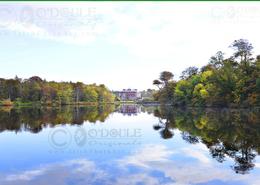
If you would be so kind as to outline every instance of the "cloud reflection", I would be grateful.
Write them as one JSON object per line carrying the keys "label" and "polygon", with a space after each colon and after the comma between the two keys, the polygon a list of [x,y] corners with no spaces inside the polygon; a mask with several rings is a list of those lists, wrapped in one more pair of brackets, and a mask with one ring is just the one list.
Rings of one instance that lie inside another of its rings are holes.
{"label": "cloud reflection", "polygon": [[176,185],[207,184],[211,182],[216,182],[219,184],[232,184],[239,181],[239,184],[257,184],[260,180],[253,177],[253,174],[239,176],[233,173],[231,169],[220,167],[217,162],[211,161],[210,156],[206,155],[205,151],[198,147],[196,145],[188,148],[182,148],[178,150],[169,149],[164,145],[157,145],[146,145],[129,155],[114,161],[92,161],[85,159],[79,159],[56,163],[51,164],[34,169],[17,173],[5,175],[0,181],[0,185],[28,185],[35,184],[39,185],[44,184],[57,184],[61,185],[72,184],[82,185],[89,184],[105,184],[132,185],[136,184],[155,185],[163,184],[168,185],[172,184]]}

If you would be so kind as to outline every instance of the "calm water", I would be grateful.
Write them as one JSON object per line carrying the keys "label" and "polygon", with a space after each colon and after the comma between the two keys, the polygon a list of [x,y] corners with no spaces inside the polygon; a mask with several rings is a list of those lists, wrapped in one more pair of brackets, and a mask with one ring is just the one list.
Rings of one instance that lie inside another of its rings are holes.
{"label": "calm water", "polygon": [[0,185],[7,185],[45,185],[49,184],[64,185],[116,184],[121,185],[135,184],[140,185],[145,184],[150,185],[165,184],[169,185],[208,184],[223,184],[228,185],[232,184],[241,185],[245,184],[260,185],[260,110],[255,110],[217,109],[191,110],[175,110],[165,107],[140,107],[136,105],[117,107],[112,106],[94,107],[79,107],[45,108],[41,109],[31,108],[14,109],[0,108]]}

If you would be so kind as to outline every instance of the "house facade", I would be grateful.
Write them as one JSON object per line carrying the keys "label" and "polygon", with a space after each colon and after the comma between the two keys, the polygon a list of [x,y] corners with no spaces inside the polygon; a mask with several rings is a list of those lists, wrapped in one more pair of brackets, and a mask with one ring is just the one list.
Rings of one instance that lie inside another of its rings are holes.
{"label": "house facade", "polygon": [[133,101],[137,100],[141,98],[141,93],[138,92],[137,89],[124,89],[121,91],[113,91],[113,92],[117,97],[118,98],[122,101]]}

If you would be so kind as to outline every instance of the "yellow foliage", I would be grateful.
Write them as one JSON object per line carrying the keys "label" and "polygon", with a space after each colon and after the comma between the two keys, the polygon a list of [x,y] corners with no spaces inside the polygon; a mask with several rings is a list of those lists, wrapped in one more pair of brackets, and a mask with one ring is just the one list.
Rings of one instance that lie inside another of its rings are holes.
{"label": "yellow foliage", "polygon": [[208,121],[209,121],[207,117],[201,117],[195,124],[195,125],[198,129],[202,129],[207,125]]}
{"label": "yellow foliage", "polygon": [[1,104],[4,106],[12,106],[13,104],[13,102],[9,99],[5,99],[7,100],[3,100]]}
{"label": "yellow foliage", "polygon": [[201,89],[200,92],[201,97],[203,98],[207,98],[209,95],[208,91],[205,89]]}
{"label": "yellow foliage", "polygon": [[209,70],[210,71],[206,71],[201,74],[201,80],[202,82],[206,82],[209,77],[212,76],[213,72]]}

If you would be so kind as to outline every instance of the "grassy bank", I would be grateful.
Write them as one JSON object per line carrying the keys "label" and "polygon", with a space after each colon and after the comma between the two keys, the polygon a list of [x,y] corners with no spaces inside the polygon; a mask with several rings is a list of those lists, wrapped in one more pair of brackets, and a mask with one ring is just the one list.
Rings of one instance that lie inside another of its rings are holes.
{"label": "grassy bank", "polygon": [[102,104],[114,104],[114,102],[70,102],[66,103],[50,102],[38,102],[40,101],[34,102],[27,102],[15,101],[5,100],[1,100],[0,102],[0,106],[5,107],[19,107],[36,106],[47,106],[54,107],[66,105],[79,106],[94,106]]}

